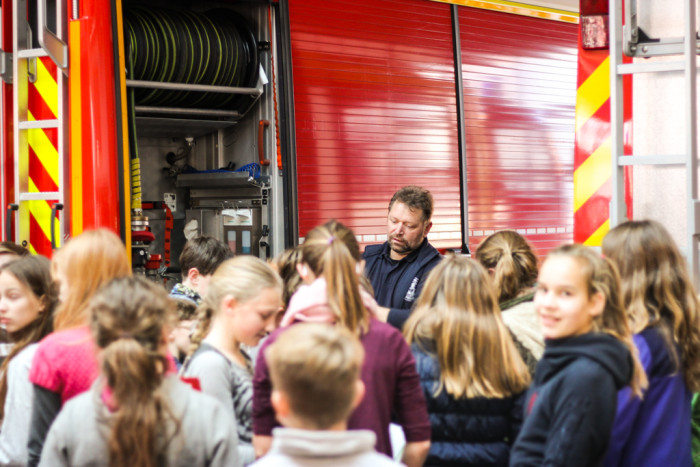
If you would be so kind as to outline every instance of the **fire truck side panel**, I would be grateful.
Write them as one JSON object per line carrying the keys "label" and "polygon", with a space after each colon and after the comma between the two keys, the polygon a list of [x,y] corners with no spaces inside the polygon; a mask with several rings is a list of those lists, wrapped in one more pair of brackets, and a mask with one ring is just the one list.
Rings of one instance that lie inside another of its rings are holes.
{"label": "fire truck side panel", "polygon": [[[70,36],[72,41],[80,42],[80,56],[73,59],[80,62],[80,72],[70,75],[71,149],[80,148],[80,153],[73,155],[71,167],[76,169],[79,163],[81,174],[72,171],[70,180],[71,192],[67,198],[71,201],[73,219],[80,217],[83,226],[73,225],[72,235],[77,235],[81,229],[104,227],[119,233],[121,220],[119,159],[117,139],[117,118],[121,118],[121,113],[117,111],[114,60],[114,45],[111,6],[109,0],[84,0],[80,5],[79,30]],[[73,44],[69,43],[69,49],[73,50]]]}
{"label": "fire truck side panel", "polygon": [[[363,244],[384,241],[387,203],[392,193],[399,187],[413,182],[432,190],[436,204],[430,241],[442,249],[461,246],[461,217],[456,94],[450,6],[441,3],[379,0],[348,3],[290,0],[290,15],[296,135],[299,232],[301,238],[313,226],[334,217],[351,226]],[[573,237],[572,178],[574,115],[576,80],[576,25],[464,7],[459,7],[465,104],[470,250],[486,235],[503,228],[515,228],[527,236],[542,253],[554,245]]]}

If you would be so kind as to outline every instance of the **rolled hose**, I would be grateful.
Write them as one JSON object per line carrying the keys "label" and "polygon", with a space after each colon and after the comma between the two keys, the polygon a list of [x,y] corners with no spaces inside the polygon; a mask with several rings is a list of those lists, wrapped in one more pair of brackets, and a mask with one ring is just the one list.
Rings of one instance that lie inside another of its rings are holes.
{"label": "rolled hose", "polygon": [[[256,87],[258,76],[259,60],[255,36],[243,18],[231,10],[220,8],[203,13],[189,11],[139,6],[131,6],[124,9],[124,24],[128,61],[132,64],[129,78],[137,80],[236,87]],[[136,89],[134,97],[136,105],[222,109],[244,111],[250,103],[250,97],[242,95],[148,89]]]}

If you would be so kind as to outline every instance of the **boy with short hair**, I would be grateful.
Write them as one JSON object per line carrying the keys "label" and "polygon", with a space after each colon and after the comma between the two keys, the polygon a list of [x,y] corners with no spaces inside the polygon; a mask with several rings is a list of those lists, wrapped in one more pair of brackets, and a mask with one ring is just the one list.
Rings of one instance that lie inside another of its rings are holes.
{"label": "boy with short hair", "polygon": [[375,451],[376,435],[370,430],[347,430],[347,420],[364,395],[365,389],[360,377],[364,354],[363,346],[352,333],[343,327],[324,324],[302,323],[289,327],[266,351],[265,355],[269,368],[273,388],[271,402],[278,419],[285,428],[274,428],[272,446],[269,452],[253,465],[257,467],[312,466],[356,467],[365,466],[401,466],[388,457]]}
{"label": "boy with short hair", "polygon": [[200,304],[211,277],[218,266],[224,261],[232,257],[233,253],[227,245],[213,237],[205,236],[199,236],[187,241],[179,258],[182,277],[182,282],[175,285],[170,293],[170,297],[188,300],[196,305]]}

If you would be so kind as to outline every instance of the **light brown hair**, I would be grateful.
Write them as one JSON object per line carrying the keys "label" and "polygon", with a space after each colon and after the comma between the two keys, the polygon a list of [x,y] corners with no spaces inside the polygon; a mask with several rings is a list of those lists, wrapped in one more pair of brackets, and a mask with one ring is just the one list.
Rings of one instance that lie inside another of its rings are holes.
{"label": "light brown hair", "polygon": [[436,356],[440,369],[440,382],[435,391],[435,396],[444,390],[455,398],[488,397],[507,397],[521,392],[527,388],[530,382],[529,372],[514,344],[507,328],[503,322],[492,285],[485,269],[475,261],[460,256],[452,255],[445,258],[430,272],[416,306],[404,327],[404,333],[409,344],[415,343],[424,350]]}
{"label": "light brown hair", "polygon": [[333,220],[316,227],[307,234],[304,242],[301,246],[302,256],[302,262],[307,264],[316,277],[323,277],[327,284],[328,305],[339,323],[356,333],[364,333],[368,329],[370,316],[361,299],[359,280],[356,269],[361,258],[357,241],[354,233],[340,222]]}
{"label": "light brown hair", "polygon": [[53,312],[58,301],[56,289],[50,274],[50,263],[48,259],[42,256],[26,256],[6,264],[0,268],[0,274],[5,273],[11,274],[35,296],[43,307],[36,319],[22,329],[9,334],[10,340],[15,343],[0,367],[0,421],[4,418],[5,407],[8,385],[8,367],[13,358],[29,345],[38,342],[44,337],[52,332]]}
{"label": "light brown hair", "polygon": [[298,246],[286,250],[279,255],[274,261],[274,265],[284,284],[282,300],[286,309],[292,296],[303,283],[303,282],[297,270],[297,265],[301,260],[301,248]]}
{"label": "light brown hair", "polygon": [[364,350],[358,339],[348,330],[338,326],[310,323],[300,323],[290,327],[272,344],[266,349],[265,356],[269,368],[271,381],[274,389],[282,392],[288,397],[291,410],[304,424],[313,428],[323,430],[347,419],[351,414],[357,386],[364,357]]}
{"label": "light brown hair", "polygon": [[209,332],[213,316],[218,313],[220,305],[225,296],[230,295],[239,302],[244,303],[257,297],[263,290],[272,288],[281,293],[282,289],[282,282],[278,275],[267,263],[256,257],[248,255],[243,255],[225,261],[217,268],[212,277],[204,298],[197,311],[197,327],[191,338],[190,354],[195,352]]}
{"label": "light brown hair", "polygon": [[396,201],[406,205],[409,209],[413,210],[417,209],[421,211],[422,215],[422,220],[425,222],[430,220],[433,212],[433,208],[434,204],[432,194],[427,190],[421,187],[413,185],[409,185],[401,188],[391,198],[388,209],[389,212]]}
{"label": "light brown hair", "polygon": [[125,246],[117,235],[106,229],[98,229],[87,231],[72,239],[54,254],[52,261],[52,274],[55,279],[59,270],[68,280],[68,294],[64,303],[60,304],[55,314],[54,327],[56,331],[87,324],[89,320],[87,308],[91,298],[100,287],[114,278],[131,276],[131,271]]}
{"label": "light brown hair", "polygon": [[605,298],[604,311],[593,319],[593,331],[606,333],[620,340],[629,350],[633,360],[633,375],[630,386],[634,394],[641,397],[643,391],[648,385],[646,374],[639,359],[637,349],[632,340],[632,332],[625,311],[620,294],[620,276],[614,263],[609,259],[580,244],[572,244],[558,247],[550,252],[545,260],[555,256],[560,256],[572,258],[577,262],[586,285],[589,298],[600,292]]}
{"label": "light brown hair", "polygon": [[110,282],[94,295],[90,305],[92,332],[97,346],[101,349],[101,370],[112,393],[117,407],[110,422],[111,429],[108,442],[109,466],[154,466],[163,465],[167,443],[162,437],[167,418],[174,419],[179,430],[179,423],[171,412],[166,398],[160,389],[168,363],[167,358],[158,349],[163,343],[166,326],[174,320],[174,305],[161,287],[141,278],[120,278]]}
{"label": "light brown hair", "polygon": [[682,370],[687,386],[694,392],[700,391],[700,303],[685,261],[669,233],[660,223],[650,220],[626,222],[612,229],[603,240],[603,253],[619,267],[622,284],[622,301],[632,325],[632,331],[637,333],[650,326],[658,327],[667,342],[667,348],[678,370]]}
{"label": "light brown hair", "polygon": [[499,303],[516,298],[519,294],[533,286],[537,279],[538,271],[538,264],[536,256],[526,239],[516,232],[511,230],[505,230],[494,233],[482,241],[475,253],[476,258],[486,269],[493,269],[492,279],[497,293]]}

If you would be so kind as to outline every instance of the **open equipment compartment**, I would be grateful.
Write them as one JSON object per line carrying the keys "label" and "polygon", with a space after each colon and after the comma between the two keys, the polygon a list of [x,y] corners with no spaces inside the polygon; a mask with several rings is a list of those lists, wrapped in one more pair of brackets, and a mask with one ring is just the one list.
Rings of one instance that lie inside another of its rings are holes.
{"label": "open equipment compartment", "polygon": [[[132,158],[132,244],[135,269],[154,276],[164,266],[179,267],[178,258],[188,235],[209,235],[227,243],[237,254],[251,254],[265,258],[270,256],[270,170],[266,148],[274,148],[269,124],[274,111],[269,79],[271,67],[269,13],[267,4],[258,1],[232,2],[202,2],[126,1],[123,7],[129,142],[129,152]],[[142,243],[134,232],[144,229],[144,221],[155,239]],[[143,216],[139,216],[136,183],[139,168]],[[149,258],[169,250],[169,262],[157,263]],[[171,228],[168,210],[172,213]]]}

